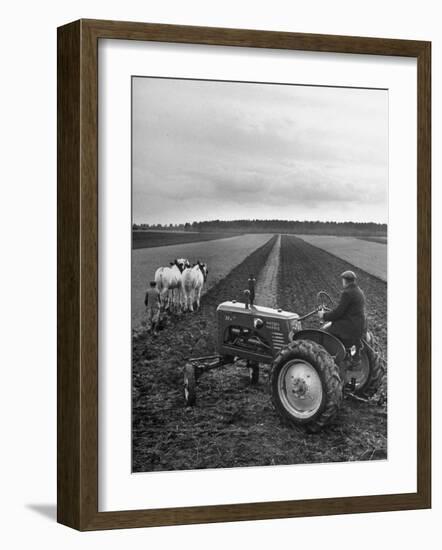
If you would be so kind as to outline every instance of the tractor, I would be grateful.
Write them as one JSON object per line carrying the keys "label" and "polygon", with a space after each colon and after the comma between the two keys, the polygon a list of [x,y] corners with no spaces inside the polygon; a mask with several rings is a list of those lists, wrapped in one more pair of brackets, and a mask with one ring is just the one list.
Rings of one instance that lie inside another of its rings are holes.
{"label": "tractor", "polygon": [[217,308],[218,337],[217,354],[189,359],[184,368],[184,396],[186,406],[195,405],[197,382],[204,373],[216,368],[234,364],[248,368],[251,384],[258,384],[261,364],[271,365],[269,386],[272,402],[280,418],[289,425],[304,428],[309,432],[316,432],[322,429],[336,416],[346,392],[363,399],[373,396],[381,384],[385,371],[384,362],[373,346],[373,335],[369,330],[358,344],[359,349],[355,346],[348,348],[336,337],[327,331],[327,323],[320,328],[303,328],[302,323],[321,309],[327,311],[334,302],[324,290],[317,293],[316,308],[303,316],[294,313],[253,304],[247,297],[243,303],[234,300],[221,303]]}

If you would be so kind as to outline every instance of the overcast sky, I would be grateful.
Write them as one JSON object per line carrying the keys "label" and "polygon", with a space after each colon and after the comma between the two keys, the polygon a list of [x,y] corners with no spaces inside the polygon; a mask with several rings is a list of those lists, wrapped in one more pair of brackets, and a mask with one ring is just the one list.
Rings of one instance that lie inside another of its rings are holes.
{"label": "overcast sky", "polygon": [[388,91],[320,87],[185,80],[136,77],[133,81],[133,218],[135,223],[179,223],[215,219],[283,219],[387,222],[388,164]]}

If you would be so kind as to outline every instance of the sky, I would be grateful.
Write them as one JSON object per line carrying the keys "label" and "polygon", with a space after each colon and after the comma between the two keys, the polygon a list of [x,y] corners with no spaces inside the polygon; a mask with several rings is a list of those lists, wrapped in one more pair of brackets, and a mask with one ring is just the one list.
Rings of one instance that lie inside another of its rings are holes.
{"label": "sky", "polygon": [[133,219],[135,223],[173,224],[214,219],[274,219],[371,222],[388,223],[388,92],[383,90],[249,83],[134,77],[132,102]]}

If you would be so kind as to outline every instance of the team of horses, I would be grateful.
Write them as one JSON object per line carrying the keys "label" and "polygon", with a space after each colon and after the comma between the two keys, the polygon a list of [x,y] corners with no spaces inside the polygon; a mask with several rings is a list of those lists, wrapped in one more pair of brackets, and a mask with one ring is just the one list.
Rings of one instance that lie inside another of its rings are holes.
{"label": "team of horses", "polygon": [[195,264],[191,264],[188,259],[180,258],[170,262],[170,266],[158,268],[155,273],[155,277],[156,287],[160,293],[161,309],[177,312],[184,311],[194,312],[194,307],[199,310],[200,305],[201,293],[208,276],[208,270],[207,265],[199,260]]}

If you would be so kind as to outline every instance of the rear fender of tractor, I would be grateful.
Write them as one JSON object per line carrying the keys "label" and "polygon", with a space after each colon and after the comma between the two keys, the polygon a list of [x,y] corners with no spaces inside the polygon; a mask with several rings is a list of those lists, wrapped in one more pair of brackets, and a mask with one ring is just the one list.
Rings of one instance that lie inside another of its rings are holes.
{"label": "rear fender of tractor", "polygon": [[314,342],[325,348],[338,366],[341,366],[346,356],[346,351],[344,346],[340,340],[333,335],[323,330],[317,329],[306,329],[296,332],[293,337],[293,340],[309,340]]}

